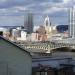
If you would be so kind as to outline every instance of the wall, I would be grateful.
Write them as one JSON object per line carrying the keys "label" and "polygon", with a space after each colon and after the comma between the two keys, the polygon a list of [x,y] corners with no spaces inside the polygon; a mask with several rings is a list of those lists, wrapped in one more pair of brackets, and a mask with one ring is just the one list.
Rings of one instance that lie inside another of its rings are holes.
{"label": "wall", "polygon": [[[12,45],[9,43],[2,40],[0,40],[0,62],[5,63],[7,65],[6,70],[7,73],[3,74],[1,74],[1,71],[0,74],[1,75],[22,75],[20,74],[25,75],[31,75],[31,67],[32,69],[31,63],[32,59],[31,61],[31,57],[27,52],[23,51],[22,51],[18,48],[13,45]],[[0,67],[1,70],[3,67]]]}

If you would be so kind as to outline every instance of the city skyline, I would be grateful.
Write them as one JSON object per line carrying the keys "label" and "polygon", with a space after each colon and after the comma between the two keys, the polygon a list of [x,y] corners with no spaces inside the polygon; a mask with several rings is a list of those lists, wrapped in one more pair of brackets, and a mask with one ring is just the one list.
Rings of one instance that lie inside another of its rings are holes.
{"label": "city skyline", "polygon": [[55,25],[60,24],[68,24],[68,8],[72,7],[75,3],[75,0],[70,1],[72,0],[40,0],[42,1],[36,0],[28,0],[30,1],[24,0],[0,0],[0,26],[14,26],[12,25],[16,26],[20,25],[18,26],[24,25],[24,19],[25,13],[28,9],[29,10],[34,14],[34,25],[42,25],[46,16],[48,15],[50,17],[50,21],[54,24],[52,25],[57,24]]}

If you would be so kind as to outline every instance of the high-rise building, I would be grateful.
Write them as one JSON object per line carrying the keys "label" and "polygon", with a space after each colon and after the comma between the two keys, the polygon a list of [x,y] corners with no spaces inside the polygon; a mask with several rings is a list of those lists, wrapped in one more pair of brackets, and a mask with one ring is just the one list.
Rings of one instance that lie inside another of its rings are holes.
{"label": "high-rise building", "polygon": [[48,15],[45,19],[44,24],[46,26],[50,26],[50,21]]}
{"label": "high-rise building", "polygon": [[49,18],[48,15],[45,19],[44,24],[46,32],[46,34],[49,34],[52,30],[51,23]]}
{"label": "high-rise building", "polygon": [[33,17],[32,13],[28,13],[25,15],[24,24],[24,30],[25,28],[28,33],[32,33],[33,31]]}
{"label": "high-rise building", "polygon": [[75,38],[75,12],[74,8],[71,8],[70,11],[70,20],[69,31],[69,35],[71,38]]}

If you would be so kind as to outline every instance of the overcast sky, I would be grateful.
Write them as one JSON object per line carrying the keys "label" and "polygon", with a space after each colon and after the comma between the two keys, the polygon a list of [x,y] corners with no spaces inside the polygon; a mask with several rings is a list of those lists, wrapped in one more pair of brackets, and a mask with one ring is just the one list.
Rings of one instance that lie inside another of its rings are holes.
{"label": "overcast sky", "polygon": [[68,20],[69,22],[68,17],[69,13],[68,10],[70,9],[67,9],[74,5],[75,1],[75,0],[0,0],[0,26],[14,26],[12,25],[17,26],[15,25],[20,26],[24,24],[24,17],[25,13],[27,10],[31,11],[34,15],[34,25],[42,25],[45,17],[47,16],[45,15],[49,15],[50,19],[50,20],[52,23],[53,24],[68,24]]}

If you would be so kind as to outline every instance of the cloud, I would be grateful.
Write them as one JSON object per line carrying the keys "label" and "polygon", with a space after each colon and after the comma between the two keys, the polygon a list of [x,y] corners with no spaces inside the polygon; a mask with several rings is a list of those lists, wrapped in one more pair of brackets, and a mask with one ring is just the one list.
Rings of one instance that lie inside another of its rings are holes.
{"label": "cloud", "polygon": [[[71,0],[0,0],[0,19],[1,25],[3,21],[3,24],[4,25],[9,24],[20,25],[21,23],[24,24],[22,23],[24,20],[25,19],[20,16],[24,16],[26,11],[29,10],[35,15],[33,16],[38,16],[38,15],[40,16],[35,18],[35,23],[40,23],[37,25],[40,25],[42,21],[41,19],[44,17],[41,18],[42,15],[49,14],[54,15],[54,16],[58,14],[56,13],[62,14],[60,15],[65,15],[63,14],[67,12],[67,8],[71,7],[74,3],[75,1],[75,0],[74,1],[73,3]],[[6,22],[5,20],[7,20],[6,18],[8,18],[9,17],[8,21],[9,19],[9,21]],[[4,22],[7,23],[5,24],[4,23]],[[17,21],[18,18],[18,23]],[[1,19],[2,17],[2,20]]]}
{"label": "cloud", "polygon": [[24,6],[32,4],[32,0],[28,1],[24,0],[3,0],[5,1],[0,0],[0,9],[5,8],[9,8],[19,6]]}
{"label": "cloud", "polygon": [[0,3],[3,3],[7,1],[8,0],[0,0]]}
{"label": "cloud", "polygon": [[68,11],[68,9],[66,8],[62,8],[56,7],[52,7],[47,9],[43,12],[49,14],[52,14],[56,12],[64,11]]}
{"label": "cloud", "polygon": [[[59,10],[60,9],[61,11],[62,7],[64,8],[67,4],[68,3],[72,0],[49,0],[51,1],[47,0],[40,0],[42,1],[36,0],[28,0],[30,1],[24,0],[0,0],[4,2],[2,3],[0,3],[0,9],[7,9],[7,10],[12,12],[15,11],[15,13],[22,13],[26,11],[24,10],[30,10],[34,13],[41,13],[45,11],[46,12],[51,12],[49,11],[51,10],[55,12]],[[60,8],[61,6],[61,10]],[[51,9],[49,10],[47,9]],[[55,10],[56,11],[54,11],[54,10]],[[6,12],[7,12],[7,11],[6,10]]]}
{"label": "cloud", "polygon": [[74,1],[72,0],[63,0],[63,3],[68,3]]}
{"label": "cloud", "polygon": [[20,26],[24,25],[24,17],[22,16],[16,16],[18,17],[14,16],[0,16],[0,26],[16,26],[14,25]]}

